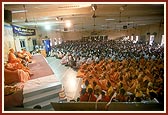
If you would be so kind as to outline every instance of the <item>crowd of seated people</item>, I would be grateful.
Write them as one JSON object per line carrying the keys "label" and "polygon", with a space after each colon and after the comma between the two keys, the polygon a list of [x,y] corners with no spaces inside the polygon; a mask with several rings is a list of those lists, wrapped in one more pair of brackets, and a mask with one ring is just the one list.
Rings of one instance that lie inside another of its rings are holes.
{"label": "crowd of seated people", "polygon": [[118,102],[133,101],[140,102],[140,101],[156,99],[163,102],[164,90],[164,47],[161,47],[156,44],[151,45],[144,43],[133,43],[129,41],[112,40],[98,41],[88,41],[76,40],[74,41],[67,41],[55,47],[55,53],[57,58],[61,59],[61,63],[69,66],[77,70],[77,77],[83,78],[83,83],[85,84],[85,88],[82,88],[81,92],[80,101],[89,101],[89,98],[93,97],[92,101],[120,101]]}
{"label": "crowd of seated people", "polygon": [[142,63],[139,63],[134,60],[122,61],[123,62],[118,61],[106,60],[107,61],[97,63],[93,65],[89,65],[89,64],[84,65],[84,68],[80,68],[79,71],[83,71],[84,74],[79,77],[82,77],[84,82],[89,80],[89,85],[85,85],[86,87],[86,93],[87,91],[87,87],[92,88],[95,92],[94,94],[98,97],[102,92],[102,91],[106,92],[105,95],[108,96],[108,101],[112,96],[114,100],[121,101],[121,102],[126,101],[142,101],[148,99],[154,99],[151,97],[151,93],[155,95],[156,96],[153,96],[158,98],[158,100],[162,100],[163,98],[163,86],[164,82],[163,71],[163,64],[158,61],[149,62],[151,63],[151,65],[147,65],[147,61],[146,64],[142,65]]}

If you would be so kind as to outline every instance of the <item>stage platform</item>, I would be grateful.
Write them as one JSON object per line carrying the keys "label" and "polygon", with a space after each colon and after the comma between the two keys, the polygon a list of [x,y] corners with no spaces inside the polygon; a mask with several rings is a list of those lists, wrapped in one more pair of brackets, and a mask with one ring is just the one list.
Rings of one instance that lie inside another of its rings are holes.
{"label": "stage platform", "polygon": [[[29,109],[33,109],[34,106],[39,105],[41,106],[41,110],[49,111],[53,110],[53,109],[50,103],[52,101],[57,102],[59,101],[59,97],[58,93],[62,90],[62,83],[59,81],[49,65],[46,59],[42,55],[38,54],[32,56],[32,63],[30,63],[28,67],[33,75],[32,75],[30,80],[29,80],[24,83],[21,82],[16,84],[19,86],[21,86],[23,87],[22,91],[18,96],[14,96],[14,94],[9,97],[10,100],[14,102],[11,103],[15,103],[20,102],[22,99],[23,101],[23,107],[20,108]],[[20,98],[19,101],[14,101],[17,99],[15,98]],[[11,108],[12,106],[9,105],[7,106]],[[10,109],[6,109],[5,107],[6,110],[10,110]],[[16,105],[18,104],[14,104]]]}
{"label": "stage platform", "polygon": [[48,111],[53,110],[53,109],[50,103],[51,101],[58,102],[59,100],[59,92],[62,88],[62,86],[61,82],[57,81],[55,75],[50,75],[48,76],[42,77],[35,79],[30,80],[24,84],[23,93],[23,98],[24,96],[23,102],[24,108],[32,108],[37,105],[39,105],[43,108],[41,109],[44,110]]}
{"label": "stage platform", "polygon": [[62,88],[62,83],[58,80],[48,63],[46,59],[46,58],[39,54],[40,55],[36,54],[38,55],[34,55],[32,59],[32,63],[29,64],[30,71],[33,73],[33,76],[31,76],[31,80],[30,80],[25,83],[24,82],[23,95],[24,99],[23,102],[24,108],[32,108],[37,105],[39,105],[41,106],[43,110],[52,110],[52,107],[50,103],[51,101],[55,101],[58,102],[59,100],[59,96],[58,94],[59,92]]}

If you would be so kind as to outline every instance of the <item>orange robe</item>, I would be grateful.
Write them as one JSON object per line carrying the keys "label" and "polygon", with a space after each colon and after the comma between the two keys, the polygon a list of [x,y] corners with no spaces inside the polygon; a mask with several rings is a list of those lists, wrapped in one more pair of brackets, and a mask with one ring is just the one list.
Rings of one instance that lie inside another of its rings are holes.
{"label": "orange robe", "polygon": [[85,74],[84,75],[84,71],[78,70],[77,75],[76,77],[79,78],[84,78]]}
{"label": "orange robe", "polygon": [[93,93],[91,94],[90,94],[88,98],[88,102],[96,102],[97,99],[95,95]]}
{"label": "orange robe", "polygon": [[22,59],[26,58],[25,57],[21,52],[17,52],[17,56]]}
{"label": "orange robe", "polygon": [[86,92],[85,94],[80,96],[80,102],[84,102],[88,101],[89,96],[88,95]]}
{"label": "orange robe", "polygon": [[110,97],[106,95],[102,97],[101,102],[109,102],[110,101]]}
{"label": "orange robe", "polygon": [[14,53],[10,52],[8,55],[8,63],[21,63],[21,59],[17,58]]}
{"label": "orange robe", "polygon": [[22,65],[24,64],[18,63],[7,63],[5,67],[6,69],[14,71],[14,70],[21,69],[25,72],[28,72],[30,75],[30,71],[29,68],[28,68],[24,66]]}
{"label": "orange robe", "polygon": [[101,80],[103,79],[100,79],[99,82],[102,90],[107,90],[107,85],[106,87],[107,81],[106,79]]}
{"label": "orange robe", "polygon": [[25,59],[29,62],[31,62],[32,55],[28,52],[23,50],[22,53],[23,56],[25,56]]}

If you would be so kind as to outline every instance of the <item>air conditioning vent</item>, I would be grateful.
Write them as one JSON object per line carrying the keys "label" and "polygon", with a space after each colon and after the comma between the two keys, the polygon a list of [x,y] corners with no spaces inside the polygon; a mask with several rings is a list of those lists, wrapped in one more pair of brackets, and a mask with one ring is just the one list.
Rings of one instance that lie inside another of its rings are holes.
{"label": "air conditioning vent", "polygon": [[78,8],[81,6],[77,4],[73,4],[75,5],[64,5],[57,8],[62,9],[67,9]]}

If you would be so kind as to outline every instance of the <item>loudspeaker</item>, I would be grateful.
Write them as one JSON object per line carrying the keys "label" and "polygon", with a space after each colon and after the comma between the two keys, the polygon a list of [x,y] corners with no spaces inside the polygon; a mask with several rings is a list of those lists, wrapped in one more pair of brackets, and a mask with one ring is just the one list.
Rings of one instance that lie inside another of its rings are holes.
{"label": "loudspeaker", "polygon": [[12,12],[9,10],[4,10],[4,21],[8,23],[11,23],[12,21]]}
{"label": "loudspeaker", "polygon": [[123,29],[127,29],[127,26],[123,26]]}
{"label": "loudspeaker", "polygon": [[69,31],[67,30],[69,29],[64,27],[64,31]]}

